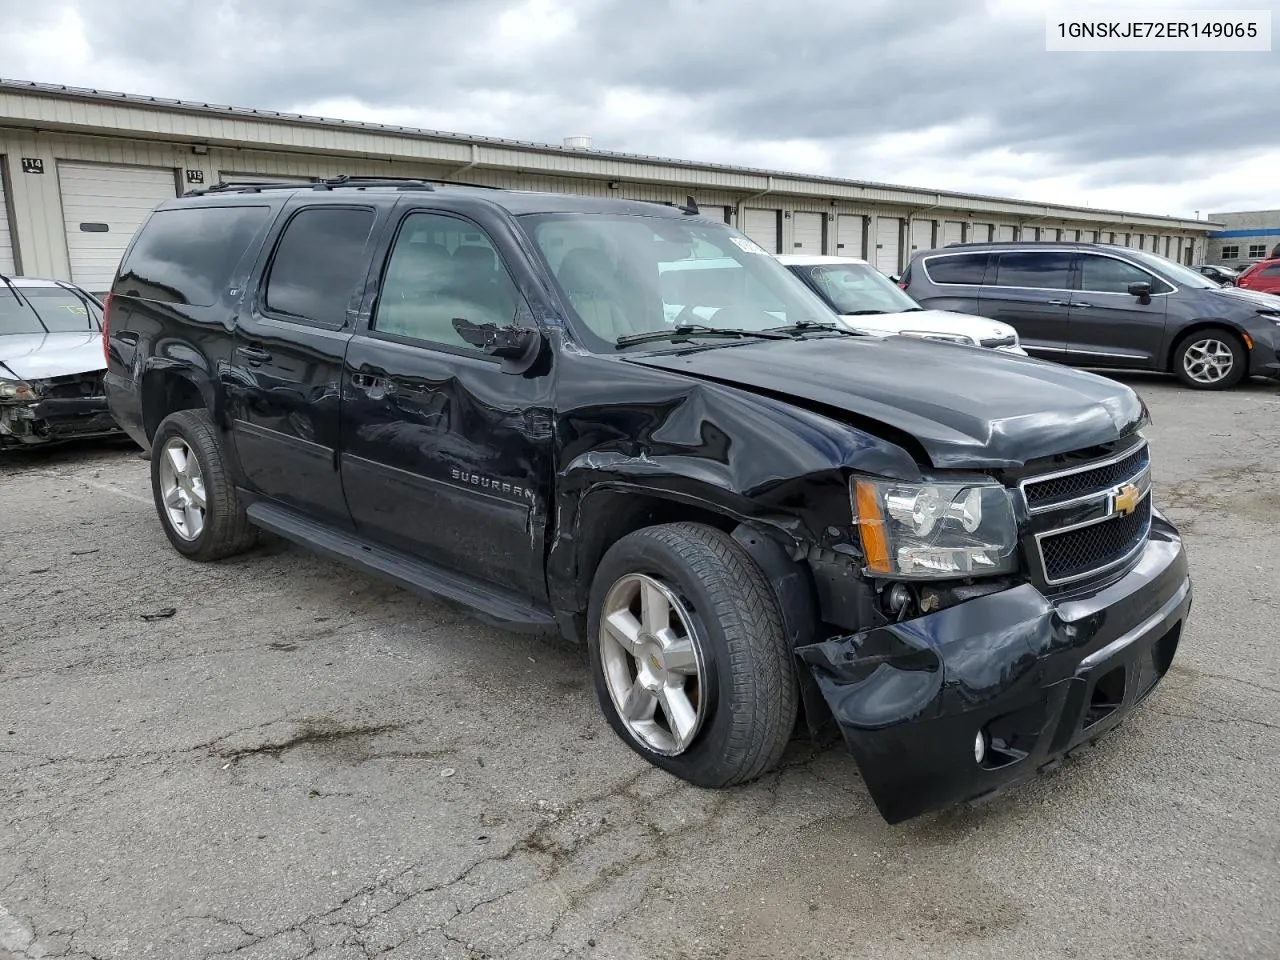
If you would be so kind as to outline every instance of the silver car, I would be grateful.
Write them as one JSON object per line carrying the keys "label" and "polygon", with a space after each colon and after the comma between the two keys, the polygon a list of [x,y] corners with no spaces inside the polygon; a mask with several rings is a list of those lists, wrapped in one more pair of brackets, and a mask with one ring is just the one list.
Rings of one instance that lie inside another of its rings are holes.
{"label": "silver car", "polygon": [[102,338],[102,304],[77,286],[60,281],[25,277],[11,278],[0,275],[0,449],[41,445],[72,439],[112,435],[120,430],[108,410],[103,384],[105,361]]}

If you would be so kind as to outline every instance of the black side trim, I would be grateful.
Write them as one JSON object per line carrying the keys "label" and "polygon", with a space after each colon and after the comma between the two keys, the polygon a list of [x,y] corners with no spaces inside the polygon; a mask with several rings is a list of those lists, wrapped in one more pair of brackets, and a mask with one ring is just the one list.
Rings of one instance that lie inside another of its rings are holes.
{"label": "black side trim", "polygon": [[281,443],[314,458],[325,460],[332,459],[334,455],[333,448],[307,440],[299,436],[282,432],[240,419],[233,419],[233,429],[245,438]]}
{"label": "black side trim", "polygon": [[509,630],[525,633],[557,633],[556,621],[550,613],[533,605],[530,601],[391,549],[374,544],[354,534],[336,529],[274,503],[260,501],[247,507],[248,520],[263,529],[312,549],[321,554],[385,579],[420,595],[447,600],[467,606],[482,620]]}

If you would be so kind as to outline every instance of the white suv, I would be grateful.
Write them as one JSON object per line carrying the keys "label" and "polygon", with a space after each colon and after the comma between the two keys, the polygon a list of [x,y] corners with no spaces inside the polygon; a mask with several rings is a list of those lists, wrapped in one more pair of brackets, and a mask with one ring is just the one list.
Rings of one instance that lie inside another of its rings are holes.
{"label": "white suv", "polygon": [[864,260],[846,257],[806,255],[781,255],[776,258],[802,280],[838,314],[843,325],[858,332],[884,336],[903,335],[992,348],[1003,352],[1026,356],[1015,329],[1008,324],[978,316],[923,308],[888,278]]}

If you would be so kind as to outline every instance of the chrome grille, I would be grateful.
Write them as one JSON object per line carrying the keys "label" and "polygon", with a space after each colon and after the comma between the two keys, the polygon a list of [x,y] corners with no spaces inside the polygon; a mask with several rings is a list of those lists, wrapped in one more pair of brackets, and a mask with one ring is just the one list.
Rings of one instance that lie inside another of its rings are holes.
{"label": "chrome grille", "polygon": [[1047,580],[1052,583],[1071,581],[1088,575],[1099,569],[1106,569],[1123,561],[1146,539],[1151,519],[1151,503],[1148,495],[1133,513],[1126,515],[1115,514],[1107,520],[1045,538],[1041,543],[1043,562]]}
{"label": "chrome grille", "polygon": [[1142,473],[1149,465],[1149,450],[1144,442],[1138,448],[1123,454],[1119,458],[1094,465],[1086,464],[1078,468],[1024,481],[1023,490],[1028,506],[1033,509],[1045,505],[1102,493]]}
{"label": "chrome grille", "polygon": [[1024,479],[1019,485],[1028,510],[1028,534],[1025,543],[1036,577],[1045,587],[1060,587],[1103,575],[1136,555],[1149,537],[1152,515],[1150,496],[1150,459],[1146,442],[1106,458],[1080,461],[1077,465]]}

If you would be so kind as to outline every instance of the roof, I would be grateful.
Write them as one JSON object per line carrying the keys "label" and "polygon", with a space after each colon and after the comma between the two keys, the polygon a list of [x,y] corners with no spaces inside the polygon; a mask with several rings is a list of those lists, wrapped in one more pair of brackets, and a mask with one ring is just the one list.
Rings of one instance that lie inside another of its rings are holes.
{"label": "roof", "polygon": [[514,215],[571,213],[646,216],[674,219],[691,217],[679,208],[668,204],[644,201],[583,196],[565,193],[511,190],[444,181],[408,180],[397,182],[383,178],[366,179],[357,177],[318,181],[313,183],[276,183],[216,185],[208,189],[188,191],[184,196],[163,202],[162,209],[192,205],[193,201],[214,201],[220,205],[232,202],[259,204],[264,196],[286,198],[302,192],[328,198],[353,190],[368,195],[398,198],[407,194],[425,198],[461,198],[491,203]]}
{"label": "roof", "polygon": [[[337,149],[310,142],[324,138],[301,135],[300,130],[344,131],[347,135],[378,134],[379,148],[408,140],[420,144],[417,151],[404,150],[401,154],[435,163],[468,163],[479,168],[508,169],[601,179],[703,186],[748,194],[766,191],[779,195],[833,197],[859,202],[974,209],[1040,220],[1054,218],[1123,223],[1140,223],[1202,232],[1222,225],[1184,218],[1022,200],[701,161],[678,160],[650,155],[570,147],[537,142],[332,118],[0,78],[0,114],[9,126],[29,124],[37,129],[111,131],[119,135],[184,142],[255,143],[255,127],[282,126],[294,131],[284,143],[261,137],[278,150]],[[20,102],[23,97],[101,105],[105,108],[91,116],[82,110],[42,109]],[[137,110],[192,117],[192,122],[141,123]],[[371,149],[351,143],[341,148],[351,154],[387,155],[387,149]],[[441,156],[426,156],[420,145],[434,142]],[[559,167],[544,161],[560,157]],[[207,118],[222,118],[222,125]]]}

